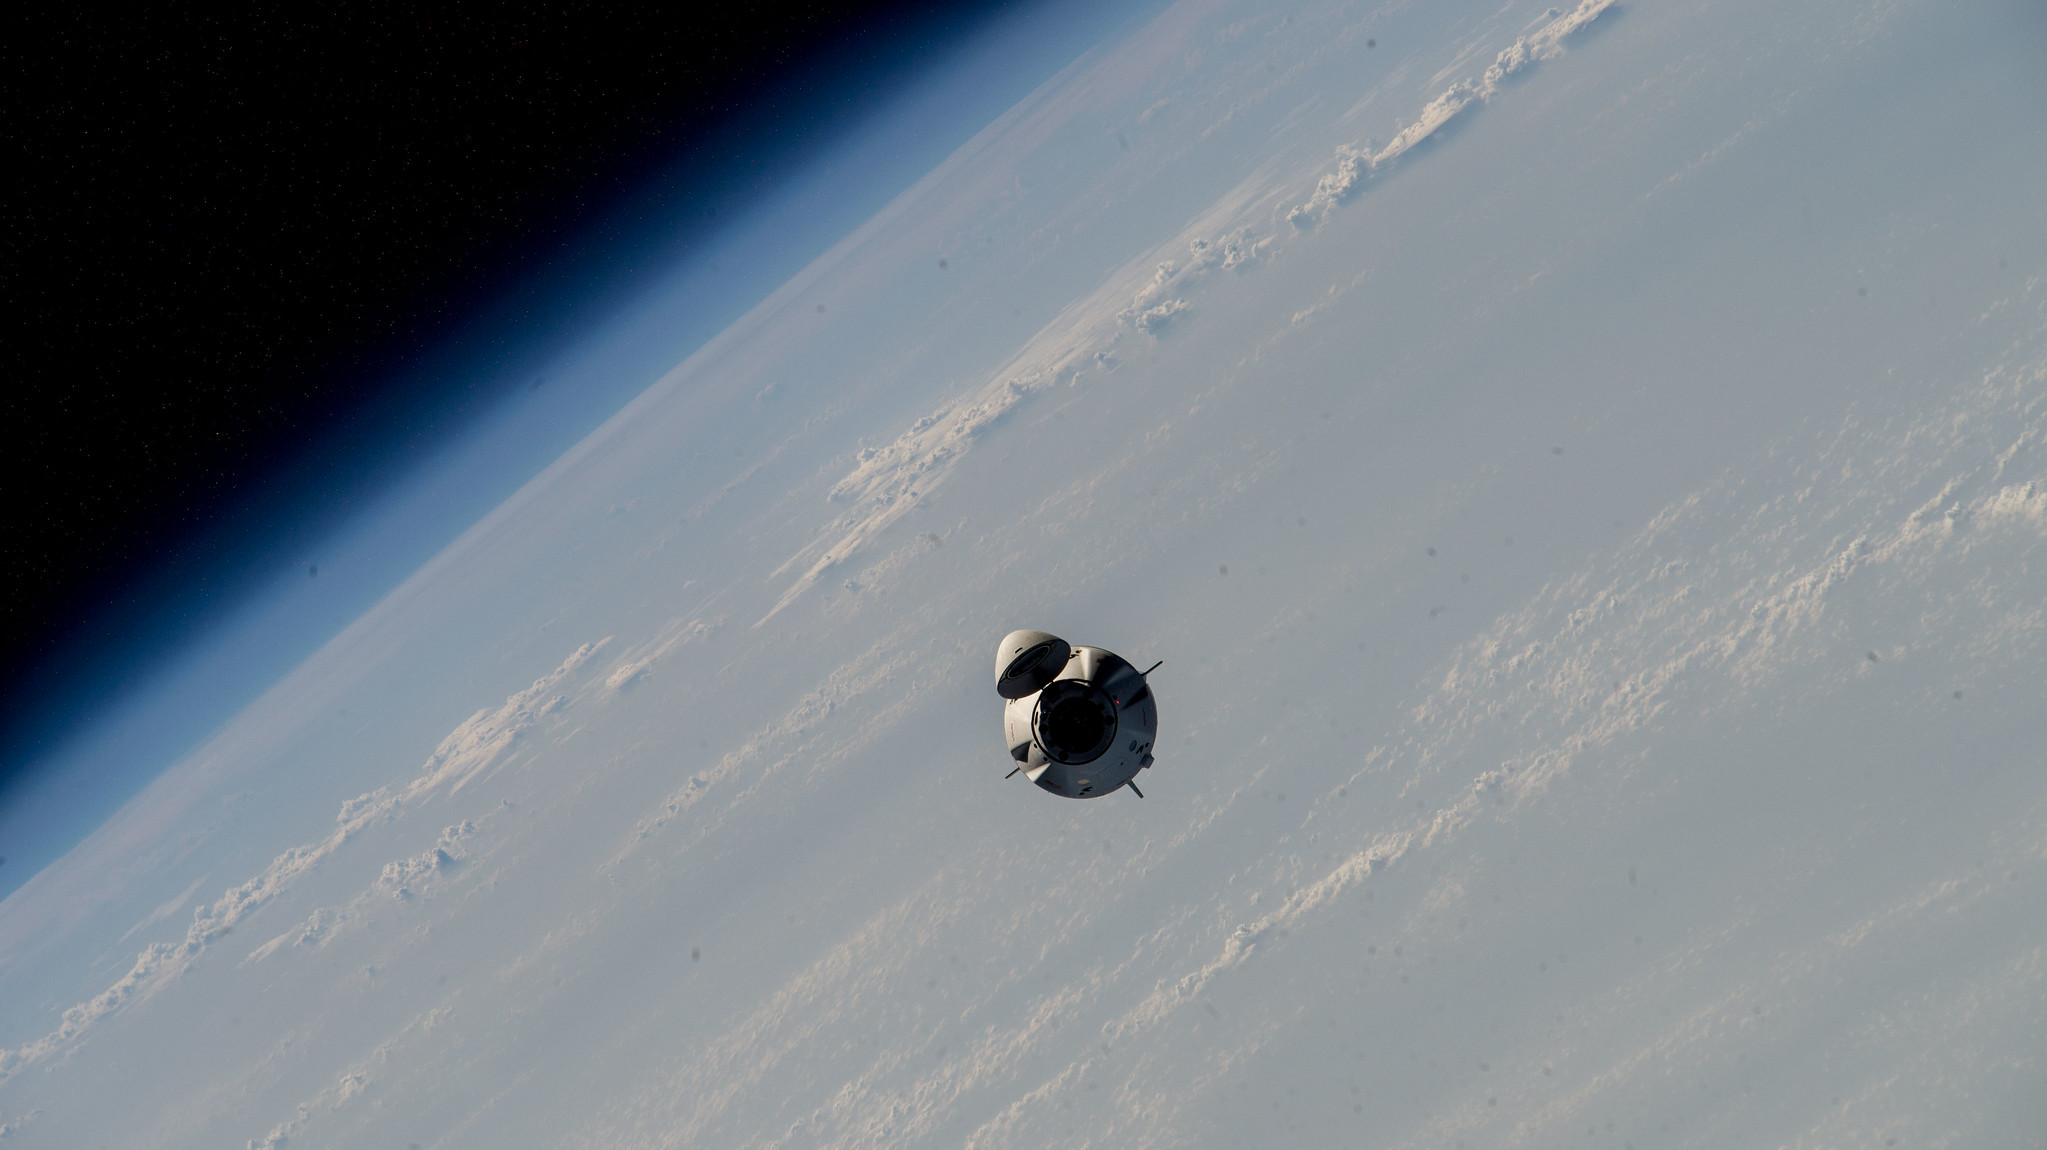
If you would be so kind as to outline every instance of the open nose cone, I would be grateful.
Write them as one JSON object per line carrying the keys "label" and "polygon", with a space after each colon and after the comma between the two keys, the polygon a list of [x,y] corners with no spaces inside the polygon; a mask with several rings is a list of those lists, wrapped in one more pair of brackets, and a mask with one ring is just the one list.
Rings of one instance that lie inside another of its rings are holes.
{"label": "open nose cone", "polygon": [[1071,657],[1071,646],[1062,639],[1046,632],[1031,630],[1017,630],[1005,637],[998,649],[996,663],[997,692],[1005,699],[1019,699],[1040,690],[1055,677]]}

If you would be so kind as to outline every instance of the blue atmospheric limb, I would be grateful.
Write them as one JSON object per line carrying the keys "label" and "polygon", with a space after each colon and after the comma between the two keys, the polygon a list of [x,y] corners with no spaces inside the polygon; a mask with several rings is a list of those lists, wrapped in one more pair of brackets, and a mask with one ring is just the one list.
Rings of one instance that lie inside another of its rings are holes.
{"label": "blue atmospheric limb", "polygon": [[[497,286],[499,302],[480,301],[465,336],[427,354],[413,373],[427,392],[500,397],[463,421],[449,419],[439,442],[369,443],[367,459],[285,473],[270,485],[273,499],[188,548],[206,563],[153,574],[141,597],[155,605],[103,624],[122,641],[76,652],[55,670],[63,683],[0,751],[0,898],[70,849],[166,768],[193,749],[599,425],[1102,37],[1158,5],[1049,0],[905,37],[897,55],[837,76],[843,85],[814,93],[836,133],[753,131],[732,164],[741,175],[686,204],[662,199],[667,175],[623,199],[610,217],[562,245],[586,254],[574,273]],[[676,159],[678,169],[705,163],[692,154]]]}

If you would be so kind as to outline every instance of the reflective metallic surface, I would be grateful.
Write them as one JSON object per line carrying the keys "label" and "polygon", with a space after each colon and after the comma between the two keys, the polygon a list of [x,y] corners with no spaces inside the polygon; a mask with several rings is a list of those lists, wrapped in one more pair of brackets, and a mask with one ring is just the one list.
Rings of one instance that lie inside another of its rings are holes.
{"label": "reflective metallic surface", "polygon": [[996,654],[997,690],[1005,699],[1004,732],[1009,754],[1025,777],[1046,791],[1074,798],[1095,798],[1129,786],[1133,793],[1143,797],[1134,780],[1139,772],[1150,767],[1157,729],[1157,707],[1144,674],[1119,656],[1099,648],[1072,645],[1045,632],[1022,630],[1007,635]]}

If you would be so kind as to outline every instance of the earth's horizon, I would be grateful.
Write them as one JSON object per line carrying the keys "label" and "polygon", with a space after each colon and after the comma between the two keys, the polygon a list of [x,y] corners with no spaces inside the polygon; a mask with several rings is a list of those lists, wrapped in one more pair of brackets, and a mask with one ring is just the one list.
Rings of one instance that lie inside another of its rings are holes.
{"label": "earth's horizon", "polygon": [[[1410,1146],[2047,1145],[2040,1067],[2047,886],[2039,558],[2047,538],[2047,151],[2037,131],[2039,13],[2017,2],[1959,11],[1920,0],[1271,7],[1188,0],[1087,53],[604,423],[0,906],[0,1136],[11,1146]],[[989,656],[1019,626],[1154,662],[1159,741],[1143,794],[1067,803],[1008,774]]]}

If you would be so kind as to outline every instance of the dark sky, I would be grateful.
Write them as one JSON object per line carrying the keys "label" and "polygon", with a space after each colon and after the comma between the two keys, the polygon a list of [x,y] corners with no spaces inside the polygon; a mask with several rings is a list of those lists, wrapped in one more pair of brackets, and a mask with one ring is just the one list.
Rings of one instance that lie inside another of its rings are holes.
{"label": "dark sky", "polygon": [[0,16],[0,358],[5,498],[0,500],[0,741],[0,784],[51,703],[97,673],[166,610],[200,610],[228,563],[220,526],[239,517],[260,526],[262,500],[310,468],[339,481],[452,430],[494,397],[404,390],[404,368],[457,336],[464,320],[508,285],[595,276],[631,235],[617,226],[621,203],[670,211],[721,202],[831,124],[843,98],[984,22],[1000,5],[917,0],[771,0],[731,5],[348,4],[57,6]]}

